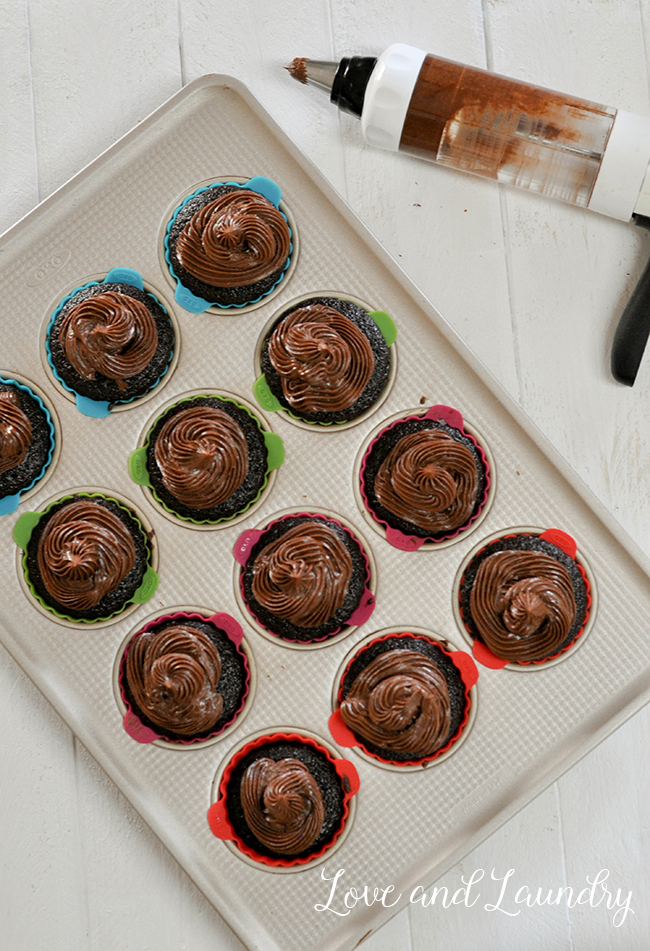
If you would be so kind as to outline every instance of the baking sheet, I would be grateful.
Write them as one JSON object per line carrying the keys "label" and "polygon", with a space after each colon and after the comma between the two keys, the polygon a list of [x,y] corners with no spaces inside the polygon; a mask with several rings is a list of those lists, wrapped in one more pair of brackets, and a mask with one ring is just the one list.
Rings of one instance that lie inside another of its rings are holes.
{"label": "baking sheet", "polygon": [[[0,292],[4,369],[34,382],[54,404],[63,435],[59,460],[48,482],[0,524],[4,592],[0,609],[4,644],[245,943],[260,950],[348,949],[399,908],[358,907],[345,918],[314,909],[329,897],[328,877],[345,867],[344,887],[393,885],[405,903],[416,883],[429,884],[650,698],[650,678],[645,629],[650,603],[649,564],[302,155],[291,144],[243,86],[228,77],[206,77],[190,85],[1,238],[3,270]],[[598,591],[598,611],[590,638],[563,663],[530,673],[480,669],[476,722],[457,753],[421,773],[382,770],[348,750],[362,780],[353,825],[342,847],[321,865],[289,875],[249,866],[209,832],[206,819],[214,777],[231,750],[250,734],[277,727],[302,728],[327,738],[333,679],[349,649],[373,631],[400,625],[425,628],[463,648],[452,608],[453,582],[462,560],[480,538],[519,525],[560,528],[573,535],[592,568]],[[286,459],[267,498],[249,519],[218,531],[200,531],[169,521],[128,477],[127,460],[150,421],[170,398],[198,388],[222,389],[248,400],[258,371],[254,357],[260,332],[276,310],[298,295],[349,294],[390,313],[399,327],[397,379],[385,403],[361,424],[338,432],[306,430],[273,413],[266,420],[285,442]],[[42,326],[66,291],[118,266],[134,268],[166,302],[173,301],[173,291],[160,265],[159,242],[169,208],[199,182],[259,175],[278,181],[299,230],[300,250],[295,270],[275,298],[244,314],[193,315],[171,304],[181,329],[179,362],[166,384],[142,404],[100,420],[84,418],[52,382],[41,357]],[[174,750],[138,745],[124,733],[113,689],[113,667],[123,639],[151,613],[198,604],[240,619],[257,669],[256,694],[245,718],[222,740],[202,749]],[[390,547],[363,519],[353,489],[358,449],[378,423],[400,411],[435,403],[453,405],[485,437],[495,461],[498,488],[490,512],[479,528],[442,550],[402,553]],[[296,506],[339,512],[370,546],[377,566],[377,606],[371,619],[348,637],[317,650],[296,651],[262,637],[248,624],[235,599],[232,547],[242,530]],[[160,584],[153,600],[107,626],[73,629],[37,611],[22,589],[12,530],[18,515],[58,494],[88,484],[131,498],[153,524],[158,544]]]}

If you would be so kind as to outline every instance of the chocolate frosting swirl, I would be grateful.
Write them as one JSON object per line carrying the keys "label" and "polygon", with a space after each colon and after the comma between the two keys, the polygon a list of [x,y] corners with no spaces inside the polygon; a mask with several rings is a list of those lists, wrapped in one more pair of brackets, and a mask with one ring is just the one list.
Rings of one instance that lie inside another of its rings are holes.
{"label": "chocolate frosting swirl", "polygon": [[282,392],[290,408],[302,413],[338,412],[349,408],[360,398],[373,374],[375,359],[369,340],[359,327],[345,315],[325,304],[312,304],[296,309],[283,318],[273,331],[268,342],[268,357],[281,379]]}
{"label": "chocolate frosting swirl", "polygon": [[119,518],[104,506],[89,499],[78,499],[62,507],[48,520],[39,540],[37,562],[41,580],[46,590],[54,600],[65,607],[79,611],[87,610],[98,604],[106,594],[115,590],[132,569],[136,558],[135,543],[129,531]]}
{"label": "chocolate frosting swirl", "polygon": [[158,332],[155,319],[143,302],[120,292],[107,291],[93,295],[82,301],[63,315],[59,327],[59,342],[65,358],[78,374],[85,380],[94,380],[98,373],[115,382],[121,391],[127,388],[126,381],[144,370],[155,355],[158,344]]}
{"label": "chocolate frosting swirl", "polygon": [[305,764],[296,759],[287,758],[276,761],[268,758],[259,758],[249,765],[243,775],[240,790],[242,807],[246,822],[254,836],[267,848],[281,855],[294,855],[307,849],[314,843],[321,831],[325,819],[326,809],[322,794],[318,784]]}
{"label": "chocolate frosting swirl", "polygon": [[314,520],[296,525],[280,537],[266,546],[256,557],[253,568],[252,591],[254,598],[267,610],[299,627],[317,627],[332,617],[344,602],[353,571],[352,557],[342,541],[328,526]]}
{"label": "chocolate frosting swirl", "polygon": [[411,755],[413,759],[420,759],[431,755],[443,745],[448,736],[451,725],[451,704],[446,678],[437,665],[429,657],[417,651],[396,649],[379,654],[360,672],[340,707],[341,717],[348,727],[363,740],[377,747],[397,753]]}
{"label": "chocolate frosting swirl", "polygon": [[391,450],[380,466],[374,484],[374,492],[380,504],[389,512],[421,529],[436,533],[456,529],[467,523],[476,507],[479,479],[479,474],[476,460],[469,448],[439,429],[425,429],[402,437]]}
{"label": "chocolate frosting swirl", "polygon": [[208,730],[216,724],[223,710],[223,697],[216,689],[221,673],[221,659],[217,647],[206,634],[194,627],[178,622],[157,631],[146,631],[137,636],[128,649],[125,664],[126,678],[136,705],[151,722],[165,730],[184,736],[191,736]]}
{"label": "chocolate frosting swirl", "polygon": [[10,390],[2,390],[0,394],[0,474],[19,465],[25,460],[32,441],[32,426],[29,418],[21,409],[19,399],[16,393]]}
{"label": "chocolate frosting swirl", "polygon": [[246,437],[238,423],[227,413],[215,407],[202,405],[189,407],[174,414],[165,421],[155,441],[154,454],[164,487],[178,500],[192,509],[207,509],[225,502],[242,484],[249,470],[249,455]]}
{"label": "chocolate frosting swirl", "polygon": [[219,196],[196,212],[182,230],[177,239],[175,252],[181,266],[198,280],[215,287],[231,288],[253,284],[282,268],[286,262],[290,251],[290,234],[286,220],[277,208],[261,195],[247,189],[238,189]]}
{"label": "chocolate frosting swirl", "polygon": [[489,555],[479,564],[470,595],[470,607],[472,618],[482,641],[496,656],[513,661],[534,661],[553,654],[565,641],[576,618],[577,608],[571,579],[565,567],[553,557],[543,552],[508,550]]}

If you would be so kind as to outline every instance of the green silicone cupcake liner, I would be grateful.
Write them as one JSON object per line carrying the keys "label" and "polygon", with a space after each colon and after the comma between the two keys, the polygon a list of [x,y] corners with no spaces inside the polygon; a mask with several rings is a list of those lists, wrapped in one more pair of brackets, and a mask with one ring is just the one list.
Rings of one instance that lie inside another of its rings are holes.
{"label": "green silicone cupcake liner", "polygon": [[[49,613],[76,626],[81,624],[94,625],[103,624],[124,612],[127,608],[148,602],[154,595],[158,585],[159,577],[155,568],[155,551],[151,543],[151,539],[144,527],[141,519],[126,502],[98,491],[81,490],[63,495],[51,500],[42,512],[30,511],[23,513],[14,526],[13,539],[23,554],[21,560],[24,581],[31,595],[42,608]],[[30,578],[27,562],[28,558],[28,547],[33,531],[42,518],[55,506],[74,497],[99,498],[115,503],[137,526],[142,535],[147,554],[147,567],[140,584],[129,600],[119,609],[104,617],[91,619],[75,618],[57,610],[47,603],[36,590]]]}
{"label": "green silicone cupcake liner", "polygon": [[[132,452],[128,459],[129,473],[135,483],[149,490],[156,502],[174,519],[204,528],[230,525],[250,511],[270,488],[271,484],[270,479],[284,461],[284,446],[281,437],[269,429],[265,429],[255,411],[239,399],[219,391],[196,391],[166,405],[147,428],[144,444]],[[185,402],[190,402],[202,398],[215,398],[232,404],[247,414],[256,425],[262,435],[267,453],[267,465],[264,481],[257,495],[243,508],[232,516],[215,520],[190,518],[179,514],[162,500],[151,483],[147,463],[151,434],[162,417],[173,407]]]}

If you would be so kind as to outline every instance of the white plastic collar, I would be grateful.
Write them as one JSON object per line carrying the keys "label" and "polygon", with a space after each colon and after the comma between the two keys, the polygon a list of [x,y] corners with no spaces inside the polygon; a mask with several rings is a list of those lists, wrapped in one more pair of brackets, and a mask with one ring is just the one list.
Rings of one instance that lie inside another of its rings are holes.
{"label": "white plastic collar", "polygon": [[393,44],[380,55],[373,70],[365,92],[361,121],[362,134],[367,142],[372,146],[395,151],[398,149],[409,104],[426,52],[404,44]]}
{"label": "white plastic collar", "polygon": [[650,159],[650,118],[619,110],[615,117],[588,206],[590,210],[628,222],[634,212],[650,215],[650,183],[647,172]]}

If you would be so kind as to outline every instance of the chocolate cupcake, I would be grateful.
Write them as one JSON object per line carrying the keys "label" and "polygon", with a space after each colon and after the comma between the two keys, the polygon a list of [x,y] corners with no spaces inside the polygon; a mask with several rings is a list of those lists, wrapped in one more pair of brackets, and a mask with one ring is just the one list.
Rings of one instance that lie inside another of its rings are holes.
{"label": "chocolate cupcake", "polygon": [[195,613],[179,612],[154,619],[131,638],[120,660],[119,684],[122,700],[127,710],[124,722],[126,731],[141,743],[160,739],[176,744],[197,743],[222,733],[240,714],[249,691],[250,671],[247,656],[241,648],[242,628],[228,614],[205,616]]}
{"label": "chocolate cupcake", "polygon": [[382,311],[368,311],[352,300],[328,296],[320,296],[295,301],[276,318],[264,335],[259,359],[262,373],[253,390],[263,408],[284,411],[291,417],[307,423],[325,425],[349,423],[358,420],[373,410],[387,393],[394,367],[390,347],[396,336],[395,326],[389,316]]}
{"label": "chocolate cupcake", "polygon": [[125,504],[101,495],[79,492],[55,501],[42,513],[24,513],[14,528],[14,539],[24,551],[23,564],[26,582],[31,592],[42,606],[66,620],[87,622],[108,620],[133,602],[143,603],[154,594],[158,576],[151,566],[152,552],[151,543],[136,515]]}
{"label": "chocolate cupcake", "polygon": [[48,361],[56,377],[66,389],[75,395],[79,409],[87,415],[104,416],[115,404],[124,404],[143,397],[155,387],[167,373],[177,344],[175,330],[170,316],[157,298],[145,291],[141,275],[129,269],[112,269],[103,281],[90,283],[75,290],[62,301],[51,318],[46,337],[46,348]]}
{"label": "chocolate cupcake", "polygon": [[403,766],[421,765],[438,757],[455,743],[468,722],[471,705],[470,690],[479,675],[469,655],[450,651],[438,640],[407,630],[372,638],[359,648],[347,664],[341,677],[337,695],[337,708],[330,721],[330,728],[335,739],[344,746],[358,746],[370,756],[392,765]]}
{"label": "chocolate cupcake", "polygon": [[209,393],[184,398],[172,404],[156,420],[146,436],[145,445],[131,455],[129,463],[132,478],[139,484],[148,486],[159,503],[174,516],[191,522],[213,524],[231,520],[245,512],[258,500],[269,482],[269,474],[283,462],[283,445],[279,436],[263,428],[257,416],[244,405],[223,394]]}
{"label": "chocolate cupcake", "polygon": [[384,527],[388,541],[396,547],[407,550],[418,548],[427,543],[434,545],[454,537],[476,523],[478,518],[486,513],[494,481],[493,465],[489,464],[484,446],[468,431],[460,413],[452,408],[437,405],[422,413],[398,417],[380,430],[370,443],[361,460],[359,487],[364,508],[374,521]]}
{"label": "chocolate cupcake", "polygon": [[265,865],[286,867],[311,862],[325,853],[341,835],[349,814],[349,800],[358,789],[358,776],[352,764],[345,760],[335,759],[325,746],[305,734],[276,732],[248,743],[234,755],[224,771],[219,787],[219,798],[207,813],[211,829],[218,837],[234,841],[238,849],[250,858]]}
{"label": "chocolate cupcake", "polygon": [[543,532],[508,532],[485,543],[469,557],[458,582],[458,610],[464,627],[474,641],[474,652],[478,659],[492,666],[542,664],[564,653],[584,631],[591,610],[591,586],[577,557],[575,541],[565,533],[555,530]]}
{"label": "chocolate cupcake", "polygon": [[0,515],[14,512],[21,496],[42,479],[53,460],[56,436],[52,416],[40,397],[29,387],[12,379],[0,377]]}
{"label": "chocolate cupcake", "polygon": [[168,224],[164,241],[166,258],[172,277],[178,282],[176,300],[192,312],[200,312],[214,306],[221,308],[240,308],[264,298],[280,283],[289,267],[294,249],[294,239],[285,214],[279,208],[281,194],[277,184],[257,176],[243,185],[232,182],[211,184],[195,191],[175,210]]}
{"label": "chocolate cupcake", "polygon": [[235,546],[235,556],[242,566],[239,578],[240,594],[247,608],[261,627],[280,639],[304,645],[322,641],[368,620],[376,602],[370,590],[370,565],[363,546],[353,533],[334,518],[312,513],[287,514],[273,521],[264,530],[254,529],[243,533]]}

